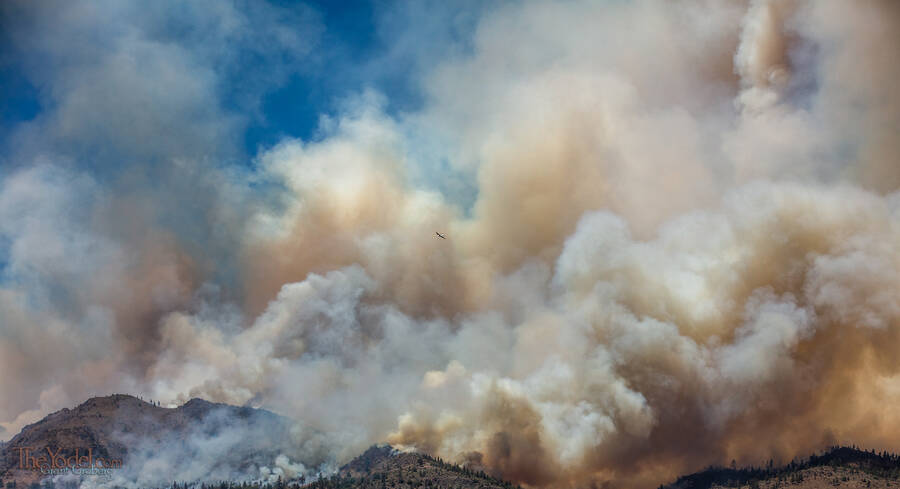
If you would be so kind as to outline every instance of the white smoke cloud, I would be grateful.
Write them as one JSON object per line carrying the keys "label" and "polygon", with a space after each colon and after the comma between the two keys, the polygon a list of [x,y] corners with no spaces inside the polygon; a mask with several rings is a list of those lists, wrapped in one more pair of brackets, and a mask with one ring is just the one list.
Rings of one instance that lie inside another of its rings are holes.
{"label": "white smoke cloud", "polygon": [[[0,192],[0,216],[26,216],[23,225],[0,226],[11,253],[7,270],[38,270],[42,284],[87,283],[75,298],[82,322],[52,310],[23,308],[21,296],[42,287],[2,288],[0,308],[15,324],[0,339],[6,354],[38,320],[61,331],[82,330],[89,320],[127,352],[143,351],[136,362],[122,355],[100,360],[87,344],[56,358],[57,366],[27,382],[0,379],[3,393],[26,389],[22,403],[0,406],[5,420],[47,409],[35,400],[64,400],[92,388],[129,385],[171,402],[193,397],[266,406],[297,419],[292,435],[299,455],[267,467],[262,476],[275,477],[345,460],[377,441],[417,448],[457,461],[478,461],[499,474],[528,484],[564,486],[613,481],[623,487],[647,487],[711,463],[793,458],[836,441],[896,449],[890,434],[900,419],[883,407],[898,401],[900,328],[900,174],[894,141],[900,115],[895,87],[900,16],[892,2],[712,1],[661,3],[536,2],[498,6],[479,20],[469,51],[443,60],[424,76],[424,108],[392,118],[371,91],[347,101],[344,113],[325,120],[315,141],[286,140],[258,155],[254,180],[282,190],[259,198],[228,175],[209,179],[241,197],[212,199],[213,216],[242,216],[231,207],[252,201],[248,218],[225,219],[241,281],[238,293],[218,295],[206,268],[160,231],[147,242],[92,228],[66,227],[67,217],[53,200],[20,212],[37,169],[8,176]],[[69,395],[57,395],[54,372],[72,366],[108,373],[123,365],[131,374],[123,379],[98,376]],[[442,174],[476,188],[471,209],[434,191]],[[38,352],[3,357],[19,372]],[[446,174],[424,158],[449,161]]]}

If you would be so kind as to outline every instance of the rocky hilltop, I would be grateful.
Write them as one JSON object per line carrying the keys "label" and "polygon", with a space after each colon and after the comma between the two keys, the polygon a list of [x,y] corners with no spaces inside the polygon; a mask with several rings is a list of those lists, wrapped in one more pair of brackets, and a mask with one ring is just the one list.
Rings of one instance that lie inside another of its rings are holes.
{"label": "rocky hilltop", "polygon": [[89,457],[112,465],[116,475],[128,474],[139,479],[144,471],[155,466],[164,467],[175,475],[195,475],[197,479],[209,478],[224,479],[255,471],[259,467],[271,464],[278,455],[289,451],[290,420],[265,410],[214,403],[199,399],[193,399],[175,408],[161,407],[128,395],[119,394],[90,399],[73,409],[62,409],[25,428],[0,448],[0,482],[32,483],[45,477],[34,465],[41,465],[38,458],[52,454],[67,456]]}

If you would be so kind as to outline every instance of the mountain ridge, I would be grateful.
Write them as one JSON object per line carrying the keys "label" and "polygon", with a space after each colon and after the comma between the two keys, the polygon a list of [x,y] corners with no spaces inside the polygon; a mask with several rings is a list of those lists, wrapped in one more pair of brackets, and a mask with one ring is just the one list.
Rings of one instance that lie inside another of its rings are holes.
{"label": "mountain ridge", "polygon": [[[172,487],[172,480],[183,481],[185,488],[196,482],[205,482],[205,488],[302,487],[308,489],[448,489],[458,487],[471,487],[483,489],[515,489],[515,483],[498,478],[480,466],[453,464],[419,451],[401,449],[385,444],[374,445],[339,468],[334,474],[309,480],[288,471],[275,472],[273,461],[291,456],[290,419],[264,409],[236,406],[194,398],[177,407],[163,407],[130,395],[115,394],[110,396],[93,397],[73,408],[60,409],[25,427],[9,441],[0,443],[0,488],[11,482],[27,487],[45,478],[40,472],[19,467],[24,447],[32,448],[32,454],[41,454],[42,450],[79,449],[82,456],[88,451],[93,458],[120,462],[110,476],[138,487]],[[808,489],[826,486],[852,488],[900,488],[900,455],[848,447],[831,447],[823,452],[779,466],[732,468],[714,466],[680,477],[658,489],[772,489],[785,488]],[[146,467],[173,467],[178,470],[161,479],[146,478]],[[76,487],[80,480],[63,478],[57,480]]]}
{"label": "mountain ridge", "polygon": [[113,463],[117,473],[139,473],[149,466],[167,464],[199,477],[216,475],[189,466],[191,459],[210,456],[210,470],[233,476],[241,472],[258,472],[259,467],[272,464],[276,457],[290,451],[290,420],[267,410],[211,402],[196,398],[176,407],[163,407],[126,394],[115,394],[109,396],[93,397],[73,408],[60,409],[27,426],[0,447],[0,480],[30,483],[46,478],[39,468],[53,468],[53,452],[69,457],[84,456]]}

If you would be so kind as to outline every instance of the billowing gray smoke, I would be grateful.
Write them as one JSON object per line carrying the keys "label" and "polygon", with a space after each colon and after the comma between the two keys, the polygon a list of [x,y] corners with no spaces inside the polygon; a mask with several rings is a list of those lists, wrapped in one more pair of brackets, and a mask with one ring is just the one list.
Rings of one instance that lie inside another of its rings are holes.
{"label": "billowing gray smoke", "polygon": [[[292,435],[307,466],[348,459],[376,441],[419,448],[452,460],[478,460],[505,477],[533,485],[647,487],[711,463],[786,460],[836,442],[898,450],[900,371],[900,98],[900,4],[891,0],[695,1],[674,2],[533,2],[495,7],[479,20],[467,52],[444,60],[424,74],[424,108],[395,118],[385,114],[380,96],[368,92],[349,102],[341,116],[324,120],[316,141],[287,140],[258,154],[250,181],[271,186],[264,196],[227,170],[209,168],[202,189],[218,189],[205,205],[227,232],[227,262],[208,262],[175,227],[136,233],[127,226],[127,217],[153,215],[154,198],[129,200],[97,180],[50,161],[8,173],[0,189],[0,236],[9,257],[0,294],[3,424],[9,431],[53,408],[104,390],[138,390],[174,402],[197,396],[217,401],[264,406],[297,419]],[[471,206],[454,198],[469,184],[476,192]]]}

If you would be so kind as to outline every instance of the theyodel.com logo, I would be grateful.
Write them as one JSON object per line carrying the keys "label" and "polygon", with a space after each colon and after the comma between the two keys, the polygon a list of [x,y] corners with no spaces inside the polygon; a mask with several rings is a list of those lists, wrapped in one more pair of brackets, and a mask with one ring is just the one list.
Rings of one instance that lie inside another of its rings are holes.
{"label": "theyodel.com logo", "polygon": [[65,450],[59,446],[54,451],[50,446],[37,450],[33,447],[17,447],[19,454],[18,469],[38,471],[43,475],[61,475],[70,473],[77,475],[97,475],[111,477],[112,471],[122,468],[122,460],[94,456],[93,448],[82,449],[78,448]]}

